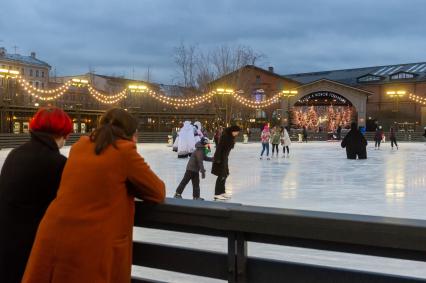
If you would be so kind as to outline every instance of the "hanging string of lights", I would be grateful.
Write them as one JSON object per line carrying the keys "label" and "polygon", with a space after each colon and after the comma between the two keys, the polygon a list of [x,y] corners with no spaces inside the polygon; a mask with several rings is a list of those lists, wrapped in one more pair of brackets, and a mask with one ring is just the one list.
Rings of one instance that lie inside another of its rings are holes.
{"label": "hanging string of lights", "polygon": [[105,95],[93,88],[91,84],[88,84],[87,87],[89,92],[94,98],[102,103],[107,104],[114,104],[118,102],[127,97],[127,88],[124,89],[120,92],[114,95]]}
{"label": "hanging string of lights", "polygon": [[23,78],[22,77],[18,75],[17,80],[21,87],[28,93],[32,96],[43,101],[49,101],[54,100],[62,96],[68,90],[72,83],[71,81],[67,81],[66,83],[55,89],[48,90],[40,89],[35,87]]}
{"label": "hanging string of lights", "polygon": [[36,88],[31,84],[19,75],[18,74],[17,78],[20,85],[25,91],[34,97],[43,101],[50,101],[58,98],[65,94],[71,86],[80,87],[87,87],[90,95],[100,102],[106,104],[115,104],[126,98],[129,92],[134,93],[146,93],[151,97],[165,104],[177,107],[192,107],[206,102],[210,102],[213,96],[220,94],[229,95],[244,106],[256,109],[265,108],[280,101],[282,94],[281,92],[263,101],[255,101],[248,99],[241,95],[243,91],[235,91],[231,89],[226,89],[220,88],[202,95],[197,96],[190,98],[179,98],[167,96],[150,89],[144,85],[131,85],[116,94],[107,95],[95,89],[93,85],[87,80],[74,78],[66,82],[58,88],[48,90]]}
{"label": "hanging string of lights", "polygon": [[409,99],[420,104],[426,105],[426,99],[425,97],[417,96],[419,95],[409,94]]}

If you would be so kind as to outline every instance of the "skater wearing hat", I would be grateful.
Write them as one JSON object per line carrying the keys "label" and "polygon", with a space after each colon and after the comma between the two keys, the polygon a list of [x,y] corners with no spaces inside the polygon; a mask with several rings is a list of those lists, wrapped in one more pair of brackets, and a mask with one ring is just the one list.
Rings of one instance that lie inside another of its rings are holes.
{"label": "skater wearing hat", "polygon": [[176,198],[182,198],[182,194],[185,188],[189,181],[192,181],[193,189],[193,199],[196,200],[205,200],[200,197],[200,184],[199,173],[200,171],[203,179],[205,178],[205,169],[202,161],[212,161],[212,158],[206,155],[206,150],[209,146],[209,142],[208,138],[204,137],[199,141],[195,144],[196,150],[192,153],[187,165],[186,171],[184,176],[178,187],[174,196]]}

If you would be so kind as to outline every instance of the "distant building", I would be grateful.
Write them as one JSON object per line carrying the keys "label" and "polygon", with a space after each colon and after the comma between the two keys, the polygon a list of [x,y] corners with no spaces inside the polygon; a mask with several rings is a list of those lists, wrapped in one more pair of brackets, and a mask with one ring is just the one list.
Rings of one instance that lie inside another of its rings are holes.
{"label": "distant building", "polygon": [[19,71],[21,76],[35,87],[40,88],[47,88],[49,80],[49,74],[51,67],[49,64],[37,58],[35,52],[31,52],[30,56],[23,56],[25,55],[7,53],[7,51],[4,47],[0,47],[0,68],[3,69],[14,70]]}

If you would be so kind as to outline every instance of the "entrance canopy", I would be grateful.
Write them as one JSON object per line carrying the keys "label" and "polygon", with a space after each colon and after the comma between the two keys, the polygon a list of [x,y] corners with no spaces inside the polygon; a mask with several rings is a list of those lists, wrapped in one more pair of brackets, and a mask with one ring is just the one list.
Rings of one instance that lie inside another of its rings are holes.
{"label": "entrance canopy", "polygon": [[357,113],[357,121],[359,126],[365,126],[366,118],[366,109],[367,97],[374,93],[358,88],[354,87],[334,81],[326,79],[322,79],[303,85],[297,88],[298,92],[296,96],[288,98],[288,100],[284,99],[282,103],[283,109],[287,109],[288,106],[292,107],[295,106],[305,106],[320,105],[324,106],[332,104],[338,106],[351,106]]}

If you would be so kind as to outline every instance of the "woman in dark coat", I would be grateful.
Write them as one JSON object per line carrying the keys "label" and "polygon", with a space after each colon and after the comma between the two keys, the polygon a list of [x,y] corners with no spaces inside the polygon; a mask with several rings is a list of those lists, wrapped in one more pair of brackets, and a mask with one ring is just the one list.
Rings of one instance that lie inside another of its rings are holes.
{"label": "woman in dark coat", "polygon": [[220,139],[215,152],[213,160],[212,170],[212,174],[218,176],[216,182],[215,189],[215,193],[214,200],[224,200],[228,198],[225,192],[225,185],[226,179],[229,174],[228,157],[230,152],[233,148],[235,144],[235,138],[239,133],[241,129],[237,126],[232,126],[225,129]]}
{"label": "woman in dark coat", "polygon": [[367,142],[365,138],[358,129],[356,123],[352,123],[351,125],[351,129],[347,134],[343,140],[341,144],[342,148],[346,148],[347,158],[350,159],[355,159],[358,155],[358,159],[365,159],[367,158],[367,154],[366,150]]}
{"label": "woman in dark coat", "polygon": [[30,124],[31,137],[30,141],[11,151],[7,157],[2,168],[0,178],[0,283],[15,283],[20,282],[25,269],[38,226],[49,204],[55,197],[60,181],[62,172],[67,158],[60,154],[59,148],[63,146],[66,138],[72,130],[72,122],[66,113],[57,108],[42,108],[36,114]]}

